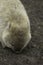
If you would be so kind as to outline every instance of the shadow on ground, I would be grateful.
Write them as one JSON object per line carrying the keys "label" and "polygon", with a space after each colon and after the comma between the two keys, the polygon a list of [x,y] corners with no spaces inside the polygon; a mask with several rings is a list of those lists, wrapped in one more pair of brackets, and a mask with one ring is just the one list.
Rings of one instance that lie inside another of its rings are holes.
{"label": "shadow on ground", "polygon": [[43,65],[43,0],[21,0],[25,7],[27,11],[27,13],[30,19],[31,27],[32,38],[28,46],[25,48],[21,54],[16,54],[9,49],[3,49],[0,43],[0,65]]}

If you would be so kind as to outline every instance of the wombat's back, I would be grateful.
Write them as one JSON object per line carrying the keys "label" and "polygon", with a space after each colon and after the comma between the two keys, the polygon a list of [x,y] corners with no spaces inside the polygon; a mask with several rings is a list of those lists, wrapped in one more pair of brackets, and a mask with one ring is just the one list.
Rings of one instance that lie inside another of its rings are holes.
{"label": "wombat's back", "polygon": [[[10,18],[10,19],[14,17],[10,17],[8,16],[14,15],[16,19],[17,18],[21,15],[24,16],[25,16],[27,15],[24,7],[20,1],[21,0],[0,0],[0,16],[4,17],[5,20],[5,17]],[[26,17],[26,18],[27,18],[28,17]]]}
{"label": "wombat's back", "polygon": [[[19,1],[21,0],[0,0],[0,29],[1,33],[0,31],[1,35],[0,33],[1,36],[2,32],[8,24],[6,23],[11,22],[13,22],[16,24],[14,25],[18,24],[21,26],[27,26],[25,24],[28,22],[30,25],[28,17],[24,8],[21,2]],[[24,21],[25,19],[25,23]],[[22,25],[20,25],[20,24],[21,24]],[[15,22],[16,22],[16,23],[15,23]]]}
{"label": "wombat's back", "polygon": [[[23,5],[22,5],[22,3],[20,2],[20,0],[0,0],[0,39],[2,37],[3,42],[6,44],[2,44],[8,47],[12,46],[12,43],[6,43],[6,40],[7,40],[7,42],[9,42],[10,41],[11,42],[11,40],[13,40],[13,38],[12,38],[13,36],[10,35],[14,34],[14,33],[16,33],[16,31],[20,31],[19,34],[17,33],[17,35],[14,36],[14,37],[16,37],[17,39],[16,41],[18,40],[19,36],[20,36],[20,40],[22,39],[25,42],[21,43],[22,41],[20,41],[20,45],[18,43],[19,43],[19,41],[17,42],[17,45],[16,45],[16,42],[14,43],[14,46],[16,47],[16,46],[18,47],[22,45],[22,47],[21,47],[23,49],[27,44],[30,41],[31,38],[31,34],[30,34],[30,23],[27,14]],[[8,24],[10,23],[11,25],[10,29],[9,28]],[[14,29],[15,32],[13,32],[12,34],[11,33],[13,29]],[[8,35],[12,37],[9,38]],[[8,31],[11,29],[11,32]],[[21,33],[22,33],[22,37],[20,35],[21,35]],[[15,38],[14,38],[14,41],[15,41]],[[9,39],[7,40],[7,38]],[[17,36],[18,36],[18,39]],[[15,29],[17,29],[15,30]],[[8,29],[7,28],[8,28]],[[22,32],[21,32],[22,31]],[[6,38],[6,39],[5,38]],[[23,45],[22,44],[23,44]],[[17,46],[18,45],[18,46]]]}

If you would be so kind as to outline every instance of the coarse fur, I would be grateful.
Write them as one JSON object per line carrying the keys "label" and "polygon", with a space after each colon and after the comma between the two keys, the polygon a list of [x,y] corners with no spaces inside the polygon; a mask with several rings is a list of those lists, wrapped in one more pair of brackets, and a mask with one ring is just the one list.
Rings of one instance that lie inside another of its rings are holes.
{"label": "coarse fur", "polygon": [[14,50],[19,51],[23,50],[27,45],[31,38],[30,27],[30,22],[24,7],[22,3],[21,4],[20,0],[0,0],[0,40],[2,44],[3,47],[8,47]]}

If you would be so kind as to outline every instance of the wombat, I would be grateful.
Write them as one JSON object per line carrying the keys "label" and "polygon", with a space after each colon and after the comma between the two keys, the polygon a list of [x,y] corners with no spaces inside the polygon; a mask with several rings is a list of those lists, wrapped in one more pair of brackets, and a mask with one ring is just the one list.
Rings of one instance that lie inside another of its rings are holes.
{"label": "wombat", "polygon": [[31,38],[30,26],[30,22],[28,16],[24,7],[20,0],[0,0],[0,41],[2,44],[3,48],[7,47],[12,49],[12,50],[20,52],[21,51],[26,47],[29,42]]}

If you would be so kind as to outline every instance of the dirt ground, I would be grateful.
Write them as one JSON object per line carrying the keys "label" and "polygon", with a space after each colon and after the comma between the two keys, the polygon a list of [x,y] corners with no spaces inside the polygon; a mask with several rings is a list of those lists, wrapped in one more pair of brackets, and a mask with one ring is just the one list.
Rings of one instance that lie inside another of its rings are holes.
{"label": "dirt ground", "polygon": [[32,39],[31,40],[27,47],[24,49],[22,53],[18,54],[16,54],[9,49],[5,48],[7,49],[3,49],[1,43],[0,46],[0,65],[43,65],[43,0],[21,0],[24,5],[24,7],[25,7],[30,20],[31,28]]}

